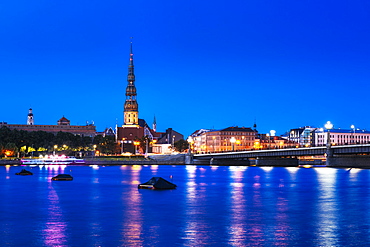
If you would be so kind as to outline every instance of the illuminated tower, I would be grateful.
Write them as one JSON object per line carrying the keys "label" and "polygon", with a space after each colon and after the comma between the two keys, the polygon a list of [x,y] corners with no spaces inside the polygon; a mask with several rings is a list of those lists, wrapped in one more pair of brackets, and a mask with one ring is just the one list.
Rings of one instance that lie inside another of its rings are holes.
{"label": "illuminated tower", "polygon": [[30,107],[27,120],[27,125],[34,125],[34,120],[32,111],[32,107],[31,109]]}
{"label": "illuminated tower", "polygon": [[156,118],[154,115],[154,119],[152,127],[153,131],[156,132],[157,126],[156,122]]}
{"label": "illuminated tower", "polygon": [[136,93],[135,80],[134,70],[133,57],[132,46],[132,42],[131,40],[130,49],[130,62],[128,68],[128,76],[127,78],[128,84],[126,88],[126,100],[124,104],[124,123],[123,127],[138,127],[138,104],[136,99],[137,91]]}

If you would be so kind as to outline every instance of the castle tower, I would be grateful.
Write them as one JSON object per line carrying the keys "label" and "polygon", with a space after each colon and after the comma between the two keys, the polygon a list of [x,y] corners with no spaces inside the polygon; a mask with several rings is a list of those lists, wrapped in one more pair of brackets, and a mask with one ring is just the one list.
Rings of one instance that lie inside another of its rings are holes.
{"label": "castle tower", "polygon": [[128,84],[126,88],[126,100],[124,104],[124,123],[123,127],[138,127],[138,104],[136,99],[137,91],[136,93],[135,80],[134,70],[133,57],[132,46],[132,42],[131,40],[130,49],[130,60],[128,68],[128,74],[127,78]]}
{"label": "castle tower", "polygon": [[34,125],[34,120],[32,111],[32,107],[31,109],[30,107],[27,120],[27,125]]}

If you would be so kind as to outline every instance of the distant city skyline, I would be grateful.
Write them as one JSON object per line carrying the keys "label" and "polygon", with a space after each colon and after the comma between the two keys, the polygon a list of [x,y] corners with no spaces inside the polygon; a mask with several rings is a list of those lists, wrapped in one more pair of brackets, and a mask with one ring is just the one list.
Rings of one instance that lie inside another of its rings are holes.
{"label": "distant city skyline", "polygon": [[157,130],[162,131],[170,127],[186,136],[198,129],[218,129],[234,126],[252,127],[256,121],[260,134],[275,130],[279,136],[290,129],[305,126],[323,127],[329,119],[335,128],[350,129],[351,124],[361,129],[370,129],[370,117],[368,113],[368,98],[370,74],[370,31],[370,3],[366,1],[321,1],[299,2],[291,0],[283,2],[263,2],[233,1],[226,4],[222,1],[205,2],[191,1],[146,2],[138,1],[133,2],[111,1],[105,3],[65,1],[59,2],[17,0],[3,3],[0,12],[2,24],[0,46],[0,74],[3,108],[0,115],[0,120],[12,124],[26,124],[29,107],[33,109],[35,124],[54,124],[63,116],[69,119],[72,125],[81,125],[94,121],[98,131],[123,124],[123,111],[131,37],[133,37],[137,94],[139,117],[151,125],[156,115]]}

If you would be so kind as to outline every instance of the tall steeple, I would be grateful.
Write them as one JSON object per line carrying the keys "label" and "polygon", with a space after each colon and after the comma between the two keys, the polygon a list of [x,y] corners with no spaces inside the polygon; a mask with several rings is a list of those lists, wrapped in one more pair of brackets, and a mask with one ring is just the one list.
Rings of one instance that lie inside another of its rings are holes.
{"label": "tall steeple", "polygon": [[153,131],[156,132],[157,127],[156,118],[154,114],[154,119],[152,127]]}
{"label": "tall steeple", "polygon": [[138,127],[138,104],[136,98],[137,94],[135,84],[134,65],[133,60],[132,43],[132,39],[131,37],[130,48],[130,59],[128,69],[128,73],[127,80],[128,84],[126,88],[126,100],[124,104],[124,127]]}

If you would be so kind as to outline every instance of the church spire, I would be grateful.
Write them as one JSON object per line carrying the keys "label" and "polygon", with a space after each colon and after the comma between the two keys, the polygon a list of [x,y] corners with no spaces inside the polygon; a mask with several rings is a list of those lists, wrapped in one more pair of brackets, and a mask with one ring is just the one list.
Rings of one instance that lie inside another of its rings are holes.
{"label": "church spire", "polygon": [[157,128],[156,118],[154,114],[154,118],[152,128],[155,133]]}
{"label": "church spire", "polygon": [[132,39],[131,37],[130,48],[130,59],[128,69],[127,83],[128,82],[126,89],[126,100],[124,106],[124,125],[127,126],[133,126],[137,127],[138,125],[138,104],[136,100],[136,98],[137,94],[135,85],[134,64],[133,60],[132,43]]}

